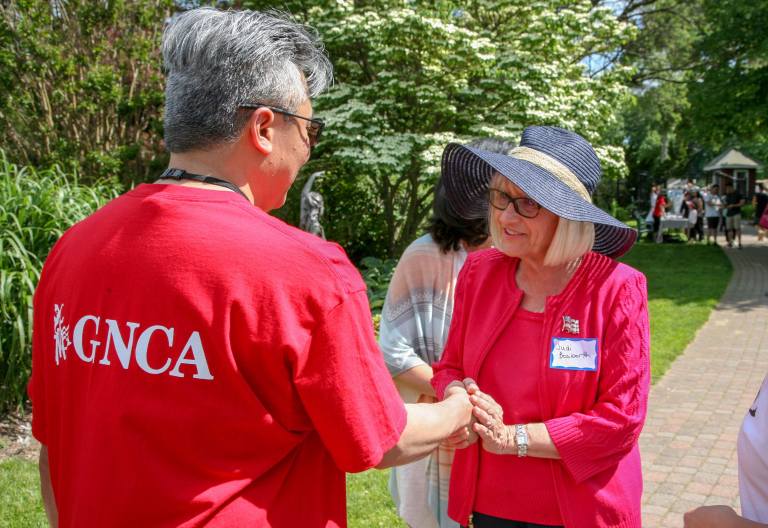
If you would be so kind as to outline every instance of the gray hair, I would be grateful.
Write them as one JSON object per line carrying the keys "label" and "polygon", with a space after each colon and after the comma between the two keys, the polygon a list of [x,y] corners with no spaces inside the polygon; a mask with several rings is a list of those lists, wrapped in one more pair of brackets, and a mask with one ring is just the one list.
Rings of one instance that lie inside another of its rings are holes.
{"label": "gray hair", "polygon": [[316,33],[310,28],[292,21],[287,14],[277,12],[237,11],[223,11],[212,8],[198,8],[181,13],[171,20],[164,32],[162,51],[167,78],[164,125],[166,146],[171,153],[201,150],[237,140],[253,111],[238,108],[241,104],[257,102],[294,111],[304,101],[321,93],[332,81],[332,66]]}

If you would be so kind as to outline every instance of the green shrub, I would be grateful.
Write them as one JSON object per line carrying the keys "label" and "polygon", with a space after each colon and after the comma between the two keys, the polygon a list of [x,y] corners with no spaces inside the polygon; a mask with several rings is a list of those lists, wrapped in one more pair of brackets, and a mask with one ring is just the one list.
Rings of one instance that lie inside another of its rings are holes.
{"label": "green shrub", "polygon": [[360,261],[361,273],[367,285],[367,292],[373,317],[374,328],[378,336],[381,315],[381,311],[386,297],[387,290],[397,263],[397,259],[381,259],[374,257],[365,257]]}
{"label": "green shrub", "polygon": [[386,296],[387,290],[397,263],[397,259],[381,259],[374,257],[364,257],[361,262],[361,273],[368,287],[367,291],[372,312],[375,314],[380,313]]}
{"label": "green shrub", "polygon": [[79,183],[77,173],[67,174],[58,166],[43,170],[11,164],[0,150],[0,223],[3,227],[0,233],[0,413],[24,403],[24,393],[31,366],[31,353],[32,297],[45,259],[52,246],[66,229],[89,214],[119,193],[119,186],[113,181],[100,181],[88,187]]}
{"label": "green shrub", "polygon": [[746,203],[741,209],[741,213],[742,219],[747,220],[753,220],[755,213],[755,206],[750,203]]}
{"label": "green shrub", "polygon": [[192,1],[156,0],[114,0],[110,1],[74,0],[60,1],[16,0],[11,2],[0,2],[0,128],[0,148],[14,161],[38,167],[59,163],[76,163],[89,183],[103,176],[120,176],[124,182],[144,181],[159,173],[167,160],[162,143],[162,110],[164,99],[164,85],[159,48],[163,21]]}
{"label": "green shrub", "polygon": [[610,214],[619,220],[626,223],[634,220],[632,212],[631,206],[621,206],[615,199],[611,199]]}

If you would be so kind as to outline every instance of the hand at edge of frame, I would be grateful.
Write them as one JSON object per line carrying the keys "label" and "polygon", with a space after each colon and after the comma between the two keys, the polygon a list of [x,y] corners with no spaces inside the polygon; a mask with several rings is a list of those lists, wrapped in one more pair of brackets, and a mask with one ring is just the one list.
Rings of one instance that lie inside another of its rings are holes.
{"label": "hand at edge of frame", "polygon": [[[473,444],[478,440],[478,436],[473,429],[473,425],[476,421],[474,413],[470,413],[470,420],[467,426],[460,428],[442,442],[442,446],[455,449],[463,449]],[[456,380],[450,383],[446,388],[444,392],[444,397],[447,398],[452,395],[462,392],[468,393],[464,382]]]}
{"label": "hand at edge of frame", "polygon": [[684,514],[684,528],[763,528],[768,527],[768,525],[748,520],[738,515],[733,508],[723,505],[712,505],[699,507]]}

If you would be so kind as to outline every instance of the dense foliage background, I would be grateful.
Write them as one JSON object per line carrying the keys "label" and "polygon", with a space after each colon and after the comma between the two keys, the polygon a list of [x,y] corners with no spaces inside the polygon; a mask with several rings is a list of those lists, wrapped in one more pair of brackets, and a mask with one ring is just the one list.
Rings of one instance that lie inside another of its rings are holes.
{"label": "dense foliage background", "polygon": [[[699,176],[701,166],[727,146],[738,146],[759,159],[768,160],[768,3],[737,0],[455,0],[347,0],[217,1],[219,7],[283,9],[319,31],[335,66],[336,84],[315,102],[316,114],[327,119],[327,132],[278,216],[297,224],[302,178],[317,169],[326,173],[314,186],[326,198],[325,234],[342,244],[370,281],[372,304],[380,303],[396,257],[422,231],[429,216],[441,151],[446,143],[490,135],[516,140],[523,126],[533,124],[554,124],[575,130],[594,142],[606,174],[596,197],[599,205],[623,217],[635,207],[643,209],[651,182]],[[0,290],[0,409],[18,404],[28,369],[29,301],[41,264],[60,231],[124,188],[154,179],[168,160],[162,144],[163,74],[158,50],[164,22],[176,12],[211,1],[177,0],[0,0],[0,137],[3,219]]]}
{"label": "dense foliage background", "polygon": [[80,182],[77,169],[71,166],[66,173],[59,165],[49,169],[37,170],[31,167],[21,167],[9,162],[0,150],[0,223],[3,227],[0,233],[0,412],[24,401],[26,385],[31,366],[30,355],[32,320],[32,299],[44,261],[50,249],[67,228],[88,215],[118,194],[119,186],[116,181],[96,181],[86,185]]}
{"label": "dense foliage background", "polygon": [[0,146],[14,162],[39,167],[49,166],[54,163],[81,168],[86,181],[117,175],[127,182],[144,181],[153,177],[166,159],[161,145],[162,131],[163,81],[158,49],[164,22],[177,8],[172,0],[161,1],[16,0],[0,3],[0,131]]}

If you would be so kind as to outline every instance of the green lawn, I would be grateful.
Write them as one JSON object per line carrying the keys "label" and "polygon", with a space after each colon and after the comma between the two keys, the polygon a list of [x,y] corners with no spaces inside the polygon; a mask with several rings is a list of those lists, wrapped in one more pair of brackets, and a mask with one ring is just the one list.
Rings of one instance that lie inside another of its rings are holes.
{"label": "green lawn", "polygon": [[637,245],[621,260],[641,271],[646,275],[648,281],[651,336],[651,363],[654,382],[659,378],[693,338],[697,330],[704,324],[726,288],[732,273],[732,268],[728,259],[718,246],[671,244],[650,244],[642,243]]}
{"label": "green lawn", "polygon": [[40,497],[37,464],[26,460],[11,459],[0,462],[0,526],[6,528],[23,528],[47,526],[47,520],[44,513]]}
{"label": "green lawn", "polygon": [[348,474],[347,479],[348,513],[349,528],[384,527],[397,527],[408,528],[397,515],[388,489],[389,470],[370,470],[359,474]]}
{"label": "green lawn", "polygon": [[[732,272],[729,261],[720,248],[712,246],[673,244],[639,244],[622,260],[646,274],[648,278],[652,341],[652,370],[655,381],[666,371],[674,358],[681,353],[707,318],[726,288]],[[12,528],[45,526],[45,518],[40,501],[36,463],[19,460],[8,460],[0,463],[0,526]],[[387,486],[389,472],[372,470],[359,474],[349,475],[347,480],[349,528],[379,527],[406,527],[396,516]]]}
{"label": "green lawn", "polygon": [[[0,462],[0,528],[26,528],[48,526],[40,497],[37,464],[26,460],[11,459]],[[389,471],[370,470],[359,474],[350,474],[347,478],[348,510],[349,528],[380,527],[407,527],[397,516],[387,487]]]}

